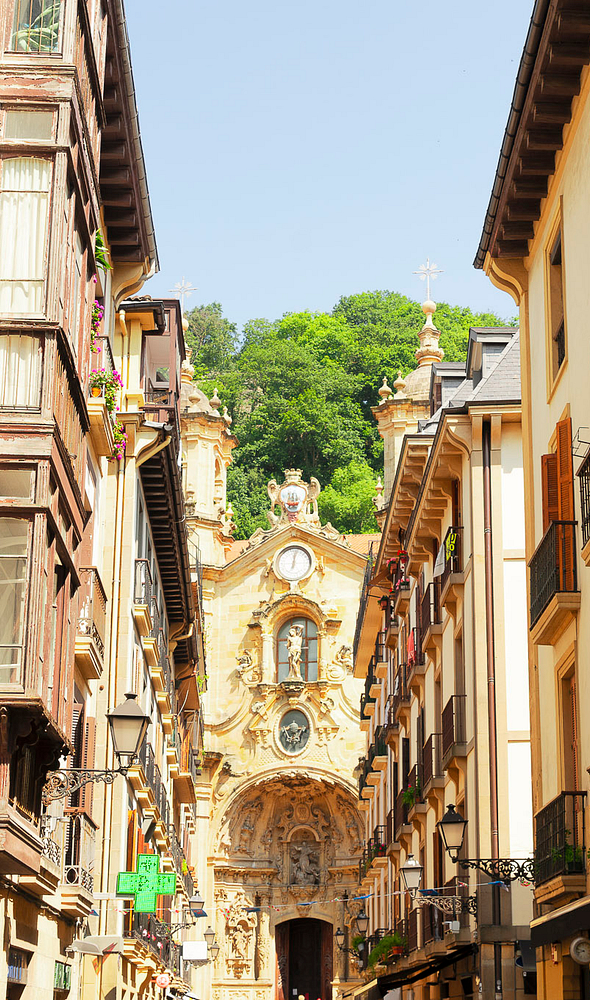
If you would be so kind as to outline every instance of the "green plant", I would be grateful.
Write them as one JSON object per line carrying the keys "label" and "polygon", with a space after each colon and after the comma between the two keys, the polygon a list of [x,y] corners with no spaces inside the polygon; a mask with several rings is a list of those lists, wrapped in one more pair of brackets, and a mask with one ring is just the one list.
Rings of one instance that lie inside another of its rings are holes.
{"label": "green plant", "polygon": [[115,459],[121,460],[124,456],[128,438],[123,425],[119,421],[115,421],[113,425],[114,442],[113,457]]}
{"label": "green plant", "polygon": [[407,788],[403,790],[402,797],[403,804],[408,808],[412,808],[415,804],[419,797],[421,790],[419,781],[415,786],[409,784]]}
{"label": "green plant", "polygon": [[356,934],[358,935],[353,936],[351,944],[353,949],[359,952],[359,945],[362,944],[364,945],[365,939],[365,935],[361,934]]}
{"label": "green plant", "polygon": [[106,369],[102,368],[100,369],[92,369],[89,379],[89,384],[90,388],[99,388],[104,398],[108,410],[112,413],[116,407],[116,395],[119,389],[123,388],[123,381],[117,370],[110,371]]}
{"label": "green plant", "polygon": [[109,252],[104,242],[101,231],[97,230],[95,237],[95,258],[96,264],[106,270],[111,270],[112,266],[108,259]]}
{"label": "green plant", "polygon": [[403,947],[404,941],[396,931],[394,934],[387,934],[381,939],[371,951],[368,957],[368,965],[372,968],[379,962],[388,958],[393,947]]}
{"label": "green plant", "polygon": [[103,305],[96,299],[93,304],[91,318],[90,349],[92,353],[100,353],[100,348],[96,346],[96,340],[100,326],[104,317],[105,310]]}
{"label": "green plant", "polygon": [[19,26],[14,30],[12,38],[12,49],[17,51],[36,52],[56,52],[58,43],[61,0],[45,0],[37,17],[33,20],[27,24],[22,11],[19,17]]}

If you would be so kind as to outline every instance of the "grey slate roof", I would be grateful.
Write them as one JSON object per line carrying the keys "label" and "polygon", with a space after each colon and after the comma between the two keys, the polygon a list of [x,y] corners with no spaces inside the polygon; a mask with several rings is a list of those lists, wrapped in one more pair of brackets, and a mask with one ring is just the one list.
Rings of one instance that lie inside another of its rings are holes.
{"label": "grey slate roof", "polygon": [[521,396],[520,359],[519,333],[515,333],[500,356],[498,363],[486,378],[482,379],[465,402],[498,402],[519,401]]}

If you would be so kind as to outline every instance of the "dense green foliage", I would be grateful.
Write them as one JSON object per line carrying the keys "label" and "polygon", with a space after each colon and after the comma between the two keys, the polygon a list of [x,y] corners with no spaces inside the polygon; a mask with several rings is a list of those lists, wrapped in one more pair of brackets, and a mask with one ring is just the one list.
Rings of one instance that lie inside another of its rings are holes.
{"label": "dense green foliage", "polygon": [[[378,402],[377,390],[384,374],[392,385],[399,369],[405,374],[416,367],[415,353],[424,317],[420,305],[395,292],[377,291],[342,297],[330,314],[305,312],[288,314],[273,322],[260,318],[246,324],[240,341],[234,324],[224,318],[219,303],[198,307],[188,313],[189,326],[186,337],[199,386],[211,396],[215,387],[234,420],[232,429],[239,441],[228,477],[228,496],[233,504],[238,538],[246,538],[259,526],[268,527],[266,484],[272,477],[281,483],[285,467],[301,468],[305,479],[315,474],[324,489],[319,502],[321,517],[345,533],[376,531],[371,501],[382,464],[382,446],[370,408]],[[499,317],[441,303],[434,315],[446,361],[464,360],[470,326],[504,326]]]}

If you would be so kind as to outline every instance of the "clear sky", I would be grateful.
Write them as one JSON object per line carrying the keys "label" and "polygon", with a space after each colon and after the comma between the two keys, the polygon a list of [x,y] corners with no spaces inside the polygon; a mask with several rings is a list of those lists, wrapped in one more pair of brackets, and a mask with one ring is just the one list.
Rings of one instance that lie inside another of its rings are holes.
{"label": "clear sky", "polygon": [[425,287],[412,272],[429,258],[445,271],[432,286],[433,298],[509,316],[516,312],[512,300],[472,266],[483,223],[533,0],[454,0],[450,3],[407,0],[170,0],[127,0],[127,14],[140,119],[161,271],[143,290],[163,297],[182,276],[198,287],[185,306],[221,301],[226,316],[240,325],[255,317],[277,318],[287,311],[330,310],[340,296],[371,289],[389,289],[422,299]]}

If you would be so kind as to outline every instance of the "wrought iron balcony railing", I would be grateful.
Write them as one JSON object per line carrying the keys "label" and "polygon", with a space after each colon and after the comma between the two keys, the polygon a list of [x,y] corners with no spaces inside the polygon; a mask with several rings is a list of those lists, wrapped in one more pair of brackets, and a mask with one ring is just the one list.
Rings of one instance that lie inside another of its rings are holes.
{"label": "wrought iron balcony railing", "polygon": [[385,662],[387,661],[386,632],[379,632],[376,639],[374,659],[375,663]]}
{"label": "wrought iron balcony railing", "polygon": [[367,757],[370,767],[377,756],[387,756],[387,745],[385,741],[385,727],[380,726],[376,728],[373,741],[369,748]]}
{"label": "wrought iron balcony railing", "polygon": [[443,776],[442,765],[442,733],[436,733],[430,735],[424,746],[423,753],[423,787],[425,790],[432,780]]}
{"label": "wrought iron balcony railing", "polygon": [[81,584],[79,602],[79,612],[76,631],[78,635],[93,640],[101,658],[104,658],[104,650],[106,630],[106,596],[97,569],[93,567],[85,567],[80,569]]}
{"label": "wrought iron balcony railing", "polygon": [[130,917],[127,917],[127,923],[126,936],[135,938],[152,951],[155,956],[170,970],[180,976],[180,962],[181,946],[172,940],[172,932],[169,924],[160,920],[153,914],[137,912],[134,908]]}
{"label": "wrought iron balcony railing", "polygon": [[570,593],[577,592],[577,558],[575,534],[576,521],[558,521],[551,522],[530,561],[530,627],[534,625],[555,594],[559,593]]}
{"label": "wrought iron balcony railing", "polygon": [[423,640],[431,626],[441,623],[440,608],[440,589],[437,582],[431,582],[426,588],[421,602],[420,613],[420,632],[421,640]]}
{"label": "wrought iron balcony railing", "polygon": [[452,695],[442,711],[442,752],[444,757],[450,752],[453,746],[465,742],[465,709],[466,695]]}
{"label": "wrought iron balcony railing", "polygon": [[394,832],[396,842],[399,838],[399,833],[402,827],[407,824],[408,807],[404,799],[404,791],[402,790],[396,795],[394,810]]}
{"label": "wrought iron balcony railing", "polygon": [[149,563],[147,559],[135,559],[135,576],[134,599],[135,603],[141,605],[149,606],[152,594],[153,584]]}
{"label": "wrought iron balcony railing", "polygon": [[586,792],[581,791],[563,792],[541,809],[535,816],[535,880],[537,885],[544,883],[558,875],[582,874],[586,872],[587,853],[585,833],[585,808]]}
{"label": "wrought iron balcony railing", "polygon": [[444,568],[440,580],[440,585],[442,591],[447,581],[451,574],[456,574],[461,572],[463,568],[462,553],[463,529],[461,526],[451,526],[448,530],[443,541],[444,549]]}

